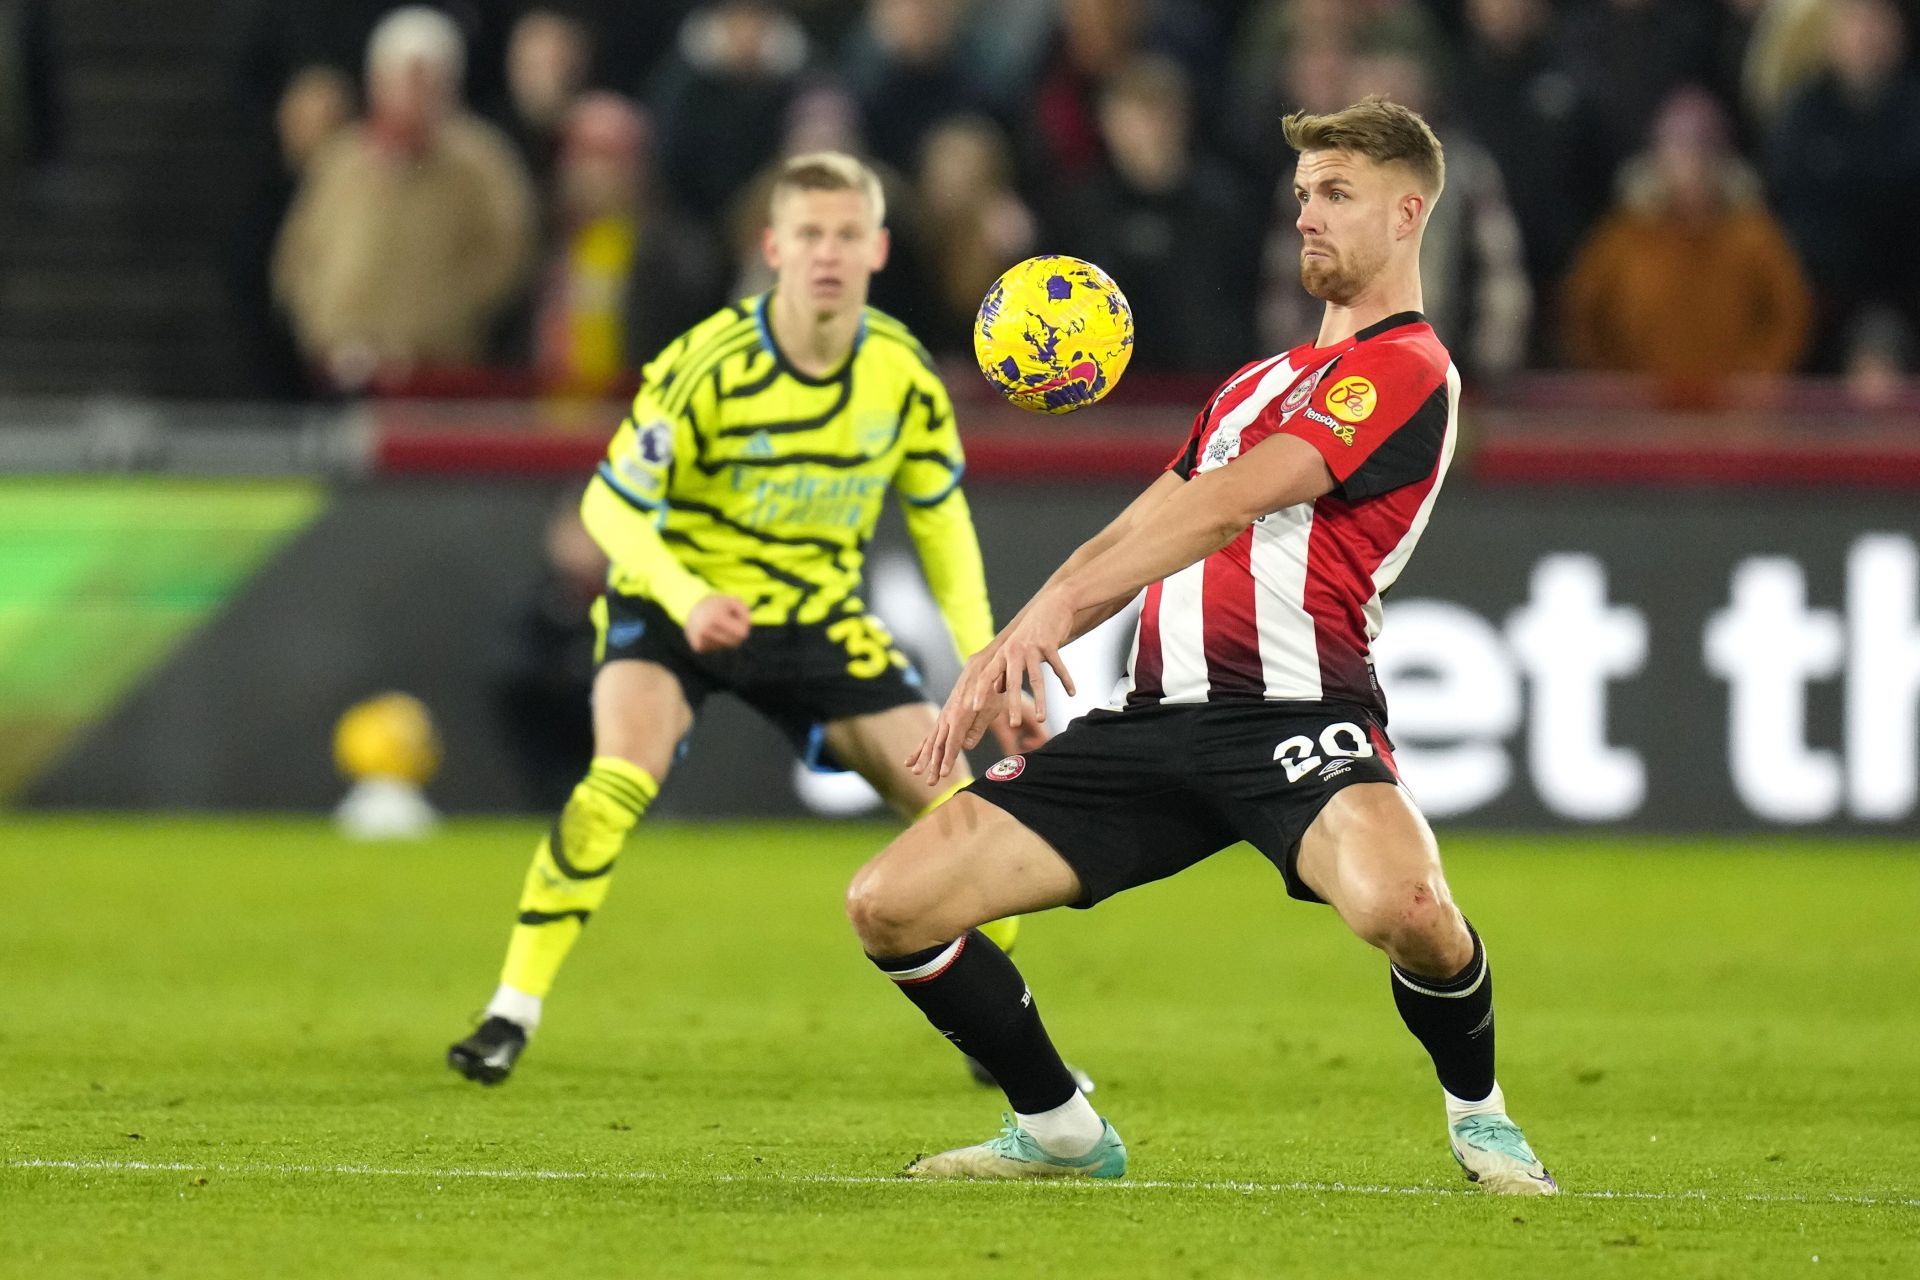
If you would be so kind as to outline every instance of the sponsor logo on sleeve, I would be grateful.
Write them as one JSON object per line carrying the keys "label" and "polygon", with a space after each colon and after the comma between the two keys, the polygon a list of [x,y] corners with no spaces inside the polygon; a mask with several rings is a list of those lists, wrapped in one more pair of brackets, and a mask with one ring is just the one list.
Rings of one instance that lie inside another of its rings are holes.
{"label": "sponsor logo on sleeve", "polygon": [[1374,384],[1366,377],[1350,376],[1340,380],[1328,391],[1325,402],[1330,412],[1343,421],[1356,424],[1365,421],[1373,413],[1377,403],[1377,394]]}
{"label": "sponsor logo on sleeve", "polygon": [[1309,406],[1304,413],[1309,419],[1326,426],[1347,446],[1353,446],[1356,433],[1354,427],[1337,421]]}

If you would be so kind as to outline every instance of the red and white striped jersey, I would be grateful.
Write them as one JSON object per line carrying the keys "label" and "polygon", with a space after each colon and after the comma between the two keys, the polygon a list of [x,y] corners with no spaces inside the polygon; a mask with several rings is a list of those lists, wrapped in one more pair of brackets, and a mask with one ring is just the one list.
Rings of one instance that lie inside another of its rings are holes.
{"label": "red and white striped jersey", "polygon": [[1306,345],[1242,368],[1213,395],[1169,469],[1186,478],[1227,465],[1274,432],[1298,436],[1320,451],[1337,483],[1328,495],[1264,515],[1222,549],[1148,587],[1122,689],[1127,706],[1248,700],[1337,701],[1369,708],[1384,722],[1386,708],[1372,669],[1370,645],[1380,628],[1382,595],[1400,575],[1425,527],[1455,449],[1459,378],[1444,348],[1420,313],[1405,311],[1324,349]]}

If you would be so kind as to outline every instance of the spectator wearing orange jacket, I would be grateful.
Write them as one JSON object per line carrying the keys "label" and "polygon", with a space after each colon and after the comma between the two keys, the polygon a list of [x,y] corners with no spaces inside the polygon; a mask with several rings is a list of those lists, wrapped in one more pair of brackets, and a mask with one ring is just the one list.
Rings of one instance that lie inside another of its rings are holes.
{"label": "spectator wearing orange jacket", "polygon": [[1759,178],[1731,151],[1726,119],[1715,101],[1700,89],[1683,89],[1668,99],[1655,121],[1652,147],[1623,166],[1615,209],[1604,217],[1580,250],[1564,291],[1564,341],[1573,363],[1585,369],[1650,374],[1678,383],[1701,384],[1744,373],[1784,373],[1795,368],[1807,339],[1810,297],[1799,265],[1776,220],[1761,203]]}

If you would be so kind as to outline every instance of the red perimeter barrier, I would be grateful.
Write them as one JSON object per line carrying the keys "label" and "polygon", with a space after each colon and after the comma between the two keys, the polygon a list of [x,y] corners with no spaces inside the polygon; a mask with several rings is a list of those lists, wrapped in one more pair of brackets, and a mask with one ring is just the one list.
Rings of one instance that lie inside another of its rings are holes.
{"label": "red perimeter barrier", "polygon": [[[1483,482],[1498,484],[1920,489],[1920,392],[1911,390],[1865,405],[1836,385],[1806,380],[1732,385],[1705,397],[1695,389],[1658,388],[1621,380],[1543,376],[1513,384],[1495,401],[1462,404],[1462,468]],[[1002,482],[1147,481],[1176,453],[1209,386],[1143,379],[1125,395],[1069,418],[1025,414],[955,378],[970,479]],[[384,474],[587,475],[598,462],[625,405],[553,401],[389,399],[372,402],[372,465]]]}

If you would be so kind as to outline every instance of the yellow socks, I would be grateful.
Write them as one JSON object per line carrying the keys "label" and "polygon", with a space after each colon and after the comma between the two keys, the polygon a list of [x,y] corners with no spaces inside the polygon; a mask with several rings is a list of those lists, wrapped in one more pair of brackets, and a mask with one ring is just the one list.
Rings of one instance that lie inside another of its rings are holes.
{"label": "yellow socks", "polygon": [[538,1007],[585,924],[607,895],[612,867],[630,830],[656,797],[659,785],[646,771],[620,757],[596,756],[585,777],[575,788],[548,836],[541,841],[523,884],[519,913],[501,976],[501,988],[487,1012],[508,1017],[530,1029],[538,1020]]}

